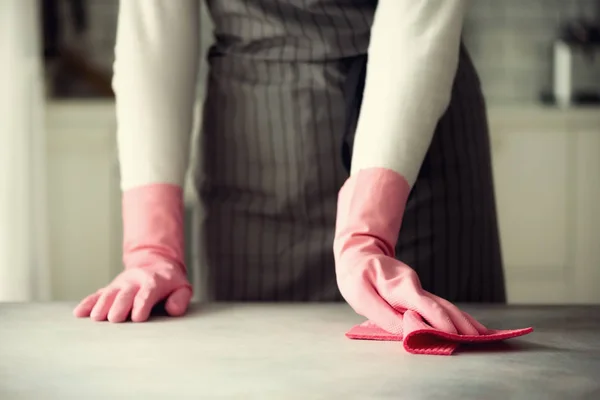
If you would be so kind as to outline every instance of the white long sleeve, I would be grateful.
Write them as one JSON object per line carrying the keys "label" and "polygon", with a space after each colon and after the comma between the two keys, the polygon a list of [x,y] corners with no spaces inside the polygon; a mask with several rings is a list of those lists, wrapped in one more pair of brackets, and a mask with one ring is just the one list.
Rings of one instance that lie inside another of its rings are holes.
{"label": "white long sleeve", "polygon": [[364,96],[353,148],[352,173],[368,168],[379,167],[393,170],[404,176],[410,185],[414,184],[433,136],[436,125],[448,106],[458,63],[461,31],[468,0],[379,0],[372,28]]}
{"label": "white long sleeve", "polygon": [[114,70],[113,87],[115,91],[118,129],[117,134],[121,175],[121,186],[122,190],[155,183],[167,183],[183,186],[189,157],[189,145],[192,129],[199,56],[199,0],[120,0]]}

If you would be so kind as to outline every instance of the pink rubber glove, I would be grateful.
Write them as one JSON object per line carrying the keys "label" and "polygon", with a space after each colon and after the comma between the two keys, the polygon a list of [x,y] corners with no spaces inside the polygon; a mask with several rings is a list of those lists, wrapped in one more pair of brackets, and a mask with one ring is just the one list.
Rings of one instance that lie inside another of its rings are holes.
{"label": "pink rubber glove", "polygon": [[360,171],[349,178],[339,192],[334,251],[338,286],[344,298],[355,311],[388,332],[399,335],[403,333],[403,313],[408,310],[415,311],[433,327],[448,333],[475,335],[486,333],[487,329],[474,319],[449,302],[422,289],[420,282],[415,271],[408,266],[394,258],[394,250],[411,186],[402,176],[391,170],[380,168],[371,168]]}
{"label": "pink rubber glove", "polygon": [[90,317],[96,321],[124,322],[131,313],[131,319],[135,322],[142,322],[147,320],[153,307],[160,301],[165,300],[165,309],[170,316],[180,316],[184,314],[192,297],[192,288],[187,279],[184,261],[183,214],[183,196],[181,188],[166,184],[156,184],[129,190],[123,193],[123,224],[124,228],[123,257],[125,268],[109,285],[82,300],[73,312],[76,317]]}

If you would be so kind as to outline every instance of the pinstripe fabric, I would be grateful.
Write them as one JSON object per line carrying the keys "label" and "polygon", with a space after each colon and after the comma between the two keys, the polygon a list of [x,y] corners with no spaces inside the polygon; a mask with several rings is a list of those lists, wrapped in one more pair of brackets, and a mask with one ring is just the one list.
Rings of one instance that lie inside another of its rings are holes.
{"label": "pinstripe fabric", "polygon": [[478,78],[468,54],[463,46],[455,81],[450,106],[438,124],[433,140],[409,199],[398,243],[396,247],[398,258],[417,270],[424,288],[454,302],[504,302],[506,298],[497,224],[489,140],[485,107]]}
{"label": "pinstripe fabric", "polygon": [[[364,80],[369,32],[375,6],[373,0],[207,0],[215,27],[216,42],[208,56],[210,71],[208,77],[201,148],[203,164],[197,168],[196,177],[200,196],[206,208],[205,235],[209,285],[216,300],[249,301],[324,301],[341,300],[335,281],[332,249],[337,193],[348,175],[352,143]],[[419,271],[424,287],[452,301],[503,301],[505,296],[496,222],[485,111],[477,77],[467,56],[463,50],[450,108],[439,124],[431,147],[410,198],[398,245],[398,257]]]}

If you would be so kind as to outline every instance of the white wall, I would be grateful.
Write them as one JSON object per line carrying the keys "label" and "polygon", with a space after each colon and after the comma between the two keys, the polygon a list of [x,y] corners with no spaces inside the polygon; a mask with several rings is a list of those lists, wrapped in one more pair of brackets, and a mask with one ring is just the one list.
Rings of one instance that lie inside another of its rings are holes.
{"label": "white wall", "polygon": [[48,143],[47,147],[49,192],[48,200],[50,211],[50,256],[52,268],[52,289],[54,300],[72,300],[81,298],[95,291],[107,283],[121,268],[120,256],[121,249],[120,196],[116,147],[114,106],[109,102],[66,102],[51,104],[47,110]]}
{"label": "white wall", "polygon": [[39,13],[37,0],[2,0],[0,4],[0,301],[44,300],[49,296],[46,257],[46,224],[44,178],[46,152],[44,148],[43,92],[42,68],[39,55],[41,50],[37,17]]}
{"label": "white wall", "polygon": [[500,229],[509,301],[517,303],[600,303],[600,253],[597,239],[600,235],[600,161],[600,115],[596,108],[560,111],[555,109],[524,106],[498,109],[490,111],[492,150]]}

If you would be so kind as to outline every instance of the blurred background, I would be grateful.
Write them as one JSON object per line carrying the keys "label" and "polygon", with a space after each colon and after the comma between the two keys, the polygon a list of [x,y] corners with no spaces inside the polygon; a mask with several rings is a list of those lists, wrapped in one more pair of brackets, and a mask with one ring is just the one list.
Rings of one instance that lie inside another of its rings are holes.
{"label": "blurred background", "polygon": [[[121,237],[119,177],[116,150],[114,100],[110,84],[119,0],[1,0],[0,5],[0,172],[0,300],[77,300],[104,285],[121,270]],[[600,303],[600,79],[600,0],[472,0],[464,31],[465,42],[478,69],[488,105],[498,209],[509,302],[536,304]],[[212,44],[211,20],[202,8],[202,46],[204,51]],[[196,202],[191,190],[187,189],[188,216]],[[198,98],[203,97],[203,85],[200,79]],[[206,63],[201,61],[201,75],[206,72]]]}

